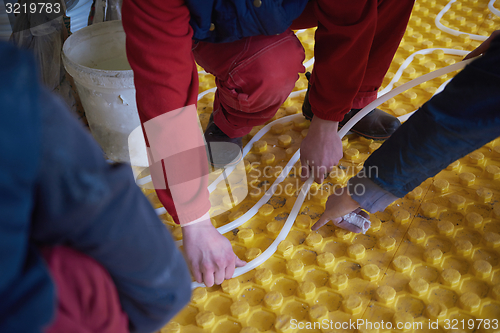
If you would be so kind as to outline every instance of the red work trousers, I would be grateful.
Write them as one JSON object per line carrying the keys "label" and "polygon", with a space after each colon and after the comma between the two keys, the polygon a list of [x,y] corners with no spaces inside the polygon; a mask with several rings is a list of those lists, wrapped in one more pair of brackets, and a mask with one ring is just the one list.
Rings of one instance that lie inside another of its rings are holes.
{"label": "red work trousers", "polygon": [[97,262],[93,259],[68,247],[56,247],[52,248],[45,248],[41,250],[55,284],[57,297],[57,307],[54,322],[43,332],[48,333],[129,333],[127,315],[122,311],[115,285],[107,271]]}
{"label": "red work trousers", "polygon": [[193,51],[197,63],[216,77],[217,90],[215,96],[213,111],[214,120],[218,127],[230,137],[241,137],[249,133],[253,127],[264,123],[271,119],[292,90],[299,76],[298,72],[304,72],[303,61],[305,56],[303,47],[298,39],[292,31],[288,30],[280,35],[248,37],[234,42],[217,44],[200,42],[195,45]]}
{"label": "red work trousers", "polygon": [[[215,44],[200,42],[195,45],[193,50],[197,63],[216,77],[217,88],[214,104],[214,121],[229,137],[240,137],[249,133],[253,126],[261,125],[271,119],[292,90],[300,72],[303,72],[304,50],[295,35],[290,30],[279,35],[250,37],[230,43]],[[349,73],[364,71],[364,76],[356,78],[353,84],[355,91],[350,95],[335,96],[331,103],[338,103],[343,106],[343,113],[340,118],[352,108],[362,108],[376,99],[378,90],[388,69],[406,28],[413,5],[413,1],[403,0],[377,0],[376,11],[371,12],[365,22],[357,22],[359,34],[364,34],[367,29],[373,29],[373,20],[377,21],[373,40],[363,42],[367,51],[366,43],[372,43],[362,63],[350,61],[350,57],[345,57],[344,63],[331,64],[336,67],[335,73],[341,77],[331,77],[331,81],[353,81]],[[291,29],[302,29],[318,26],[317,14],[321,0],[314,0],[309,2],[301,16],[293,24]],[[357,36],[351,35],[344,38],[356,40]],[[321,91],[328,91],[328,87],[322,87]],[[334,44],[331,52],[336,52]],[[340,66],[342,73],[338,74]]]}

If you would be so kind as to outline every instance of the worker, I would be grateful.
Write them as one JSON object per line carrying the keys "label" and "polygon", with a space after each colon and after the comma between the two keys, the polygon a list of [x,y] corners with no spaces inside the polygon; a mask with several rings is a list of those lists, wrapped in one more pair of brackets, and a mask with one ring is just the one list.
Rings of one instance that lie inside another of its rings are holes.
{"label": "worker", "polygon": [[175,245],[168,231],[134,181],[130,166],[123,164],[109,164],[105,161],[102,151],[89,134],[60,100],[40,85],[34,58],[28,51],[22,51],[8,43],[0,43],[0,110],[2,117],[0,124],[0,149],[2,153],[0,171],[0,332],[45,332],[49,333],[88,332],[97,333],[156,332],[188,303],[191,295],[189,270],[182,255]]}
{"label": "worker", "polygon": [[[414,114],[378,149],[365,161],[363,170],[348,181],[347,187],[338,190],[328,198],[325,211],[311,229],[316,230],[330,221],[341,228],[358,233],[361,229],[341,217],[352,211],[359,212],[360,208],[372,213],[382,211],[396,200],[404,196],[427,179],[435,175],[454,161],[479,148],[498,137],[500,132],[500,30],[497,30],[475,50],[469,53],[465,60],[484,54],[469,64],[451,80],[445,89],[427,102]],[[353,191],[357,186],[359,191]]]}
{"label": "worker", "polygon": [[[208,159],[215,166],[235,165],[241,158],[242,138],[255,126],[264,124],[272,118],[293,89],[299,73],[303,72],[304,49],[291,29],[317,27],[315,35],[315,62],[308,99],[313,116],[308,135],[301,144],[302,177],[307,178],[313,172],[316,181],[321,183],[325,173],[337,164],[342,155],[342,145],[337,133],[339,122],[351,117],[374,99],[405,31],[414,1],[380,0],[345,1],[307,0],[263,1],[125,0],[123,4],[123,23],[126,34],[127,56],[134,73],[138,109],[151,157],[154,183],[159,199],[176,222],[182,226],[184,245],[189,265],[196,280],[211,286],[231,277],[236,266],[245,265],[233,252],[229,241],[218,233],[210,222],[207,183],[206,152],[201,142],[207,142]],[[212,114],[202,139],[195,133],[198,77],[195,61],[215,77],[217,86]],[[386,140],[400,124],[396,118],[376,109],[353,130],[368,137]]]}

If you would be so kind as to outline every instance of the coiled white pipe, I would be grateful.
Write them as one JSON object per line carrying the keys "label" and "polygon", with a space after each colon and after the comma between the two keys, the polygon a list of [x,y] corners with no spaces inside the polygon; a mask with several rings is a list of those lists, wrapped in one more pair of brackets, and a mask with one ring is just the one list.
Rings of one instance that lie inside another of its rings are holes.
{"label": "coiled white pipe", "polygon": [[[313,176],[311,176],[304,184],[290,213],[282,229],[275,240],[273,242],[264,252],[255,259],[247,263],[245,266],[236,268],[232,278],[242,275],[259,266],[265,261],[269,259],[276,251],[278,246],[281,241],[285,240],[289,233],[298,214],[313,181]],[[192,282],[191,287],[193,289],[206,286],[202,283]],[[300,156],[300,149],[294,154],[298,157]]]}
{"label": "coiled white pipe", "polygon": [[[240,226],[256,215],[258,211],[275,193],[278,185],[285,179],[295,163],[298,161],[299,156],[296,152],[292,157],[271,186],[257,203],[243,215],[234,221],[216,229],[222,234],[223,234]],[[257,141],[270,130],[272,126],[292,121],[296,119],[302,118],[302,114],[295,114],[278,119],[266,125],[257,133],[256,133],[243,149],[242,156],[246,156],[252,148],[254,143]],[[208,187],[209,193],[211,193],[215,190],[218,183],[229,176],[234,170],[236,166],[231,166],[224,169],[224,172],[215,179]],[[158,215],[164,214],[167,210],[163,207],[155,209],[155,210]],[[182,245],[182,241],[175,241],[178,246]]]}
{"label": "coiled white pipe", "polygon": [[457,36],[461,35],[462,34],[468,35],[471,39],[476,40],[483,41],[487,39],[488,37],[459,31],[449,28],[440,23],[440,19],[441,20],[443,15],[451,8],[451,5],[457,0],[451,0],[439,13],[436,17],[435,19],[435,23],[438,28],[443,31],[452,35]]}
{"label": "coiled white pipe", "polygon": [[315,58],[313,57],[305,63],[303,65],[306,69],[312,65],[314,64]]}
{"label": "coiled white pipe", "polygon": [[[373,109],[382,104],[391,98],[422,83],[440,76],[463,68],[476,58],[464,61],[439,69],[408,82],[396,88],[385,95],[380,97],[366,106],[361,110],[342,127],[338,134],[341,140],[354,125]],[[298,214],[313,181],[312,175],[303,186],[299,195],[284,225],[278,236],[268,248],[260,255],[255,259],[246,264],[245,266],[236,268],[232,278],[242,275],[259,266],[268,259],[275,253],[280,242],[286,238]],[[192,289],[205,286],[196,282],[192,282]],[[300,148],[294,155],[300,155]]]}
{"label": "coiled white pipe", "polygon": [[388,85],[382,90],[378,93],[378,97],[382,96],[391,91],[394,85],[401,77],[404,71],[418,54],[426,55],[431,53],[437,50],[442,50],[446,54],[452,55],[463,56],[468,55],[469,51],[460,50],[444,48],[428,48],[430,49],[425,49],[415,52],[408,57],[401,65]]}
{"label": "coiled white pipe", "polygon": [[197,99],[198,101],[202,98],[207,94],[213,92],[217,91],[216,90],[216,87],[215,87],[204,91],[199,94]]}
{"label": "coiled white pipe", "polygon": [[[240,226],[245,223],[251,218],[257,214],[259,209],[265,204],[266,204],[276,191],[278,186],[288,175],[290,171],[298,160],[301,155],[297,152],[292,157],[271,186],[255,205],[237,219],[229,223],[218,228],[219,233],[223,234],[232,230]],[[297,114],[278,119],[267,125],[260,130],[245,147],[243,151],[243,157],[247,154],[252,147],[254,142],[258,140],[271,129],[271,127],[277,124],[289,122],[297,118],[301,118],[302,114]],[[213,186],[212,191],[223,178],[224,174],[229,175],[234,169],[234,167],[228,167],[209,187]],[[182,240],[176,241],[177,246],[182,245]]]}
{"label": "coiled white pipe", "polygon": [[[287,116],[276,120],[266,125],[260,130],[256,133],[243,149],[242,156],[246,156],[250,151],[253,146],[253,144],[257,141],[270,130],[272,126],[279,124],[287,123],[293,121],[302,117],[302,114],[297,114],[293,115]],[[226,174],[226,178],[235,168],[235,166],[232,166],[225,168],[224,173],[220,175],[208,186],[209,193],[213,192],[220,181],[224,178],[224,174]]]}
{"label": "coiled white pipe", "polygon": [[391,98],[397,95],[422,83],[440,76],[463,68],[472,61],[476,59],[473,58],[450,65],[439,69],[421,76],[410,81],[394,89],[382,96],[381,96],[366,106],[345,124],[339,132],[339,136],[343,137],[347,131],[351,129],[354,125],[373,109],[380,105],[384,103]]}
{"label": "coiled white pipe", "polygon": [[[285,179],[293,166],[298,160],[294,155],[282,171],[270,188],[266,192],[262,198],[248,211],[238,219],[228,224],[218,228],[219,232],[223,234],[238,227],[246,222],[252,217],[257,214],[259,208],[263,206],[274,194],[277,188],[277,185]],[[254,143],[257,141],[271,129],[271,127],[278,124],[287,123],[296,119],[302,118],[302,114],[295,114],[278,119],[266,125],[257,133],[252,138],[243,149],[242,156],[246,156],[252,148]],[[236,166],[230,166],[225,168],[223,172],[207,187],[210,194],[216,189],[216,187],[223,179],[228,177],[234,170]],[[165,214],[167,210],[163,207],[160,207],[154,210],[159,215]],[[146,178],[151,182],[151,176],[148,176],[141,179],[142,180]],[[180,246],[183,241],[177,241],[176,244]]]}
{"label": "coiled white pipe", "polygon": [[289,98],[293,98],[298,96],[307,91],[307,89],[302,89],[304,90],[295,91],[291,92],[289,96]]}
{"label": "coiled white pipe", "polygon": [[491,0],[488,5],[489,10],[495,15],[498,16],[500,16],[500,10],[496,9],[493,5],[496,1],[497,0]]}
{"label": "coiled white pipe", "polygon": [[[142,178],[136,180],[136,184],[141,187],[151,182],[152,182],[151,174]],[[202,98],[209,93],[214,92],[216,91],[216,87],[203,91],[203,92],[199,94],[197,99],[198,101]],[[160,208],[155,209],[157,215],[161,215],[166,213],[166,209],[164,207],[160,207]]]}

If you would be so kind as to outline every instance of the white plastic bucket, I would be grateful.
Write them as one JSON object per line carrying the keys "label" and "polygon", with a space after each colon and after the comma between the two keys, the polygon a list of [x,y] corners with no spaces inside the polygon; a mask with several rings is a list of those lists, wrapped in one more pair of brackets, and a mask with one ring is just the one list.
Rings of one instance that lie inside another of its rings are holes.
{"label": "white plastic bucket", "polygon": [[133,80],[133,73],[127,60],[125,49],[125,35],[121,21],[109,21],[85,27],[71,35],[64,44],[62,57],[65,68],[74,79],[92,133],[109,159],[120,162],[129,162],[128,141],[128,136],[140,123],[136,106],[135,91]]}

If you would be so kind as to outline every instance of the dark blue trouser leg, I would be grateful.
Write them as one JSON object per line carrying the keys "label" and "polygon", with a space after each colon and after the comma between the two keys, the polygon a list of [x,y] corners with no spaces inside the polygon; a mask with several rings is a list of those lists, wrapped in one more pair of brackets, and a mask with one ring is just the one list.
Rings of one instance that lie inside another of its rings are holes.
{"label": "dark blue trouser leg", "polygon": [[402,197],[425,180],[435,175],[452,162],[500,136],[500,37],[496,37],[485,55],[471,63],[448,84],[445,90],[426,103],[385,142],[365,163],[365,168],[377,167],[378,177],[370,178],[377,184],[398,197]]}

